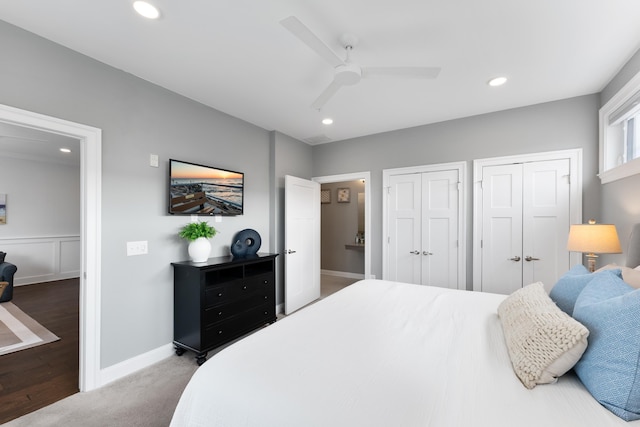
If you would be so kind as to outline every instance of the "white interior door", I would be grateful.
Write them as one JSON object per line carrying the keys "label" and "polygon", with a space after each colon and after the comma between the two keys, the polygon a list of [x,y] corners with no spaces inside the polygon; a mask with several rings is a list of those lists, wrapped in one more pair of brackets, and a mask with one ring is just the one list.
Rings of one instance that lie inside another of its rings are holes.
{"label": "white interior door", "polygon": [[417,284],[457,288],[459,261],[458,250],[459,228],[459,196],[458,192],[459,178],[459,170],[444,170],[440,171],[390,175],[387,206],[388,230],[388,273],[387,278],[391,280]]}
{"label": "white interior door", "polygon": [[487,166],[483,168],[482,175],[482,283],[481,291],[508,294],[522,287],[522,164],[510,164],[509,165]]}
{"label": "white interior door", "polygon": [[539,281],[544,283],[547,291],[570,266],[569,252],[565,249],[570,223],[570,161],[565,159],[505,165],[485,166],[482,173],[482,291],[509,294],[525,285]]}
{"label": "white interior door", "polygon": [[389,259],[388,280],[419,284],[421,280],[421,204],[421,174],[415,174],[392,175],[389,179],[388,204],[388,255]]}
{"label": "white interior door", "polygon": [[285,180],[285,275],[284,279],[285,293],[285,314],[289,314],[320,297],[320,184],[316,182],[286,175]]}
{"label": "white interior door", "polygon": [[523,285],[541,281],[548,292],[560,276],[565,273],[570,266],[570,255],[566,248],[566,244],[570,225],[570,164],[568,159],[560,159],[551,161],[524,163],[523,171]]}
{"label": "white interior door", "polygon": [[421,284],[427,285],[447,287],[455,289],[458,285],[458,220],[458,191],[459,179],[457,170],[448,170],[422,174],[422,197],[421,222],[422,226],[421,247]]}

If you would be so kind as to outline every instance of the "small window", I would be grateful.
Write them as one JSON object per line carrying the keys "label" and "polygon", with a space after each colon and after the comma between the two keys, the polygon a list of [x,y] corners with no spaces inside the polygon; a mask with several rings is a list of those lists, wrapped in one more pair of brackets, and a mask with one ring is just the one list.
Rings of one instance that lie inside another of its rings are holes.
{"label": "small window", "polygon": [[640,72],[600,110],[600,177],[603,183],[609,182],[640,173]]}

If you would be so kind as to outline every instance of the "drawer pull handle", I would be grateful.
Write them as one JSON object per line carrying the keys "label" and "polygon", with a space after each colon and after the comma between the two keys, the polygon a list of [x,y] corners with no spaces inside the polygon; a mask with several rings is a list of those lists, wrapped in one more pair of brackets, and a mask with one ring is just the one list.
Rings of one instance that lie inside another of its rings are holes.
{"label": "drawer pull handle", "polygon": [[244,287],[243,285],[243,290],[246,290],[247,288],[246,284]]}
{"label": "drawer pull handle", "polygon": [[218,316],[220,316],[224,313],[222,312],[220,312],[219,311]]}
{"label": "drawer pull handle", "polygon": [[222,297],[223,294],[222,293],[218,293],[218,297]]}
{"label": "drawer pull handle", "polygon": [[268,298],[268,296],[264,296],[264,299],[267,300]]}
{"label": "drawer pull handle", "polygon": [[223,333],[222,329],[221,331],[220,329],[218,332],[219,335]]}
{"label": "drawer pull handle", "polygon": [[264,284],[268,284],[268,280],[264,280]]}
{"label": "drawer pull handle", "polygon": [[266,315],[268,315],[268,312],[266,311],[263,313]]}

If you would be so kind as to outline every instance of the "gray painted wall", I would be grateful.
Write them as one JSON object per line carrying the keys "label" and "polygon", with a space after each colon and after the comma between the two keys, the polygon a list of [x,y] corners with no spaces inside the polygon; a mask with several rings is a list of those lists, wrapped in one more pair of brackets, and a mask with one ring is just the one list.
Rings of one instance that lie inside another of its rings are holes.
{"label": "gray painted wall", "polygon": [[[186,244],[176,236],[180,227],[190,218],[167,216],[167,159],[175,158],[246,172],[245,215],[213,223],[220,233],[212,240],[212,256],[227,254],[233,235],[242,228],[254,228],[262,235],[264,248],[270,249],[270,139],[267,131],[178,95],[0,21],[0,48],[3,58],[0,74],[0,103],[103,129],[102,164],[102,319],[101,366],[105,368],[172,342],[173,284],[171,262],[187,259]],[[148,240],[149,255],[126,257],[126,241]],[[150,153],[159,155],[160,168],[149,167]]]}
{"label": "gray painted wall", "polygon": [[[640,175],[636,175],[602,185],[602,222],[615,224],[620,238],[623,254],[615,255],[605,255],[598,261],[598,265],[613,262],[623,265],[626,259],[625,254],[630,234],[633,224],[640,222]],[[604,89],[601,93],[600,107],[605,104],[632,78],[640,71],[640,50],[623,66],[620,71]]]}
{"label": "gray painted wall", "polygon": [[[364,252],[345,248],[345,244],[353,244],[358,230],[358,193],[364,193],[364,183],[358,180],[343,182],[322,184],[320,188],[330,190],[331,194],[331,203],[321,205],[321,269],[337,272],[344,272],[364,275]],[[337,202],[337,188],[350,188],[350,203],[341,203]]]}
{"label": "gray painted wall", "polygon": [[55,163],[50,163],[34,160],[5,157],[0,152],[0,193],[8,194],[7,224],[0,226],[0,238],[11,238],[65,236],[76,236],[80,234],[80,167]]}
{"label": "gray painted wall", "polygon": [[[596,177],[598,153],[598,95],[589,95],[521,108],[384,133],[338,142],[314,146],[313,153],[313,176],[321,176],[361,171],[371,171],[372,235],[372,273],[377,277],[382,277],[382,169],[425,165],[459,161],[471,161],[475,159],[577,148],[583,148],[583,213],[585,217],[598,217],[600,212],[600,186]],[[467,259],[472,261],[472,193],[467,198],[469,213],[467,219]],[[467,283],[472,284],[472,265],[468,264]],[[472,189],[472,164],[469,164],[469,189]]]}

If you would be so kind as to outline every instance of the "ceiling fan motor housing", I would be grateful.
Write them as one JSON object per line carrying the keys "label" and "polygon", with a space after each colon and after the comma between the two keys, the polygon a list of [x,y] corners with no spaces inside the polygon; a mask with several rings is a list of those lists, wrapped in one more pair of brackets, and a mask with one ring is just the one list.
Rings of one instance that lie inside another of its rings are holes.
{"label": "ceiling fan motor housing", "polygon": [[345,63],[347,64],[337,66],[335,69],[335,74],[334,78],[335,82],[344,85],[353,85],[357,83],[361,80],[362,74],[361,67],[356,64],[350,63]]}

